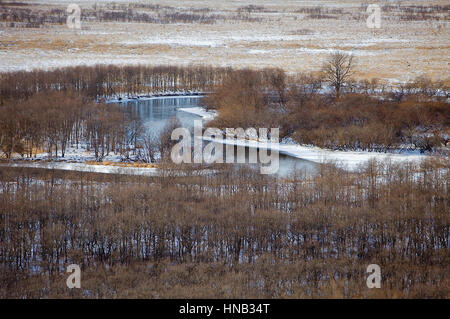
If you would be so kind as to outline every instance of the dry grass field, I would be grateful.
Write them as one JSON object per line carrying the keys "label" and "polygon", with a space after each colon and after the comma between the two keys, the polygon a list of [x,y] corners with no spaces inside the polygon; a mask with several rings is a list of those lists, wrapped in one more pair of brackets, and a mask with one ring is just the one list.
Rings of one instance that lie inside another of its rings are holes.
{"label": "dry grass field", "polygon": [[[279,67],[291,72],[318,70],[329,53],[336,49],[354,54],[358,62],[359,78],[382,78],[392,83],[404,82],[425,74],[435,80],[447,78],[450,63],[449,8],[447,1],[376,1],[381,9],[381,27],[373,30],[367,27],[367,6],[371,1],[352,0],[340,1],[199,1],[118,1],[64,0],[14,1],[2,1],[0,19],[0,70],[45,69],[71,65],[114,64],[184,65],[191,64],[258,68],[269,67]],[[47,21],[35,27],[26,27],[23,22],[14,22],[11,12],[15,10],[27,10],[38,16],[55,16],[58,9],[58,22]],[[66,24],[66,8],[69,3],[77,3],[81,9],[81,29],[70,29]],[[99,19],[99,12],[108,13]]]}

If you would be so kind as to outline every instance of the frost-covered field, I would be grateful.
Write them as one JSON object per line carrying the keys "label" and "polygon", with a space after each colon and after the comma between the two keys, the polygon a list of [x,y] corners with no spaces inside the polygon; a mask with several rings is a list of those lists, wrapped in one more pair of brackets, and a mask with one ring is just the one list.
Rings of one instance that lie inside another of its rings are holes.
{"label": "frost-covered field", "polygon": [[[366,24],[367,14],[363,5],[366,1],[349,0],[345,1],[199,1],[166,1],[134,1],[146,5],[160,5],[162,9],[135,9],[156,16],[169,12],[179,14],[204,14],[218,17],[214,23],[151,23],[83,21],[81,30],[70,29],[64,24],[47,24],[39,28],[10,28],[3,24],[0,30],[0,70],[46,69],[64,66],[101,64],[173,64],[177,65],[198,64],[255,68],[280,67],[290,72],[318,70],[327,55],[335,49],[353,53],[358,59],[360,78],[378,77],[394,83],[407,81],[421,74],[426,74],[435,79],[445,79],[448,74],[450,42],[448,12],[442,12],[440,20],[429,20],[407,21],[400,19],[395,12],[382,12],[381,29],[369,29]],[[28,2],[44,11],[54,8],[66,9],[68,3],[78,3],[82,10],[91,10],[95,4],[116,3],[133,3],[133,1],[43,0]],[[447,5],[448,1],[402,1],[400,6],[415,5]],[[314,18],[306,9],[322,7],[321,18]],[[398,1],[376,2],[381,5],[398,5]],[[249,4],[255,8],[248,9]]]}

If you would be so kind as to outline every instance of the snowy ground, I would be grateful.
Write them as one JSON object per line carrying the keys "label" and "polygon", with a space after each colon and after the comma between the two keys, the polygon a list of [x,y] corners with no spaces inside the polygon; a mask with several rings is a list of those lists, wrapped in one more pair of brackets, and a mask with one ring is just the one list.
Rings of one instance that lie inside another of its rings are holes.
{"label": "snowy ground", "polygon": [[[39,153],[31,158],[23,158],[19,155],[15,155],[12,162],[0,162],[0,166],[25,167],[30,167],[52,169],[57,169],[75,171],[103,173],[137,175],[153,176],[158,174],[158,169],[155,167],[133,167],[133,163],[125,163],[126,156],[111,152],[107,155],[105,155],[102,162],[96,162],[95,154],[92,150],[88,151],[86,144],[81,143],[77,148],[75,144],[67,147],[64,158],[59,150],[57,158],[54,153],[50,154],[46,152]],[[137,157],[130,151],[129,159],[133,160]]]}
{"label": "snowy ground", "polygon": [[[363,9],[367,1],[357,0],[333,1],[247,1],[191,0],[185,1],[157,0],[150,3],[165,6],[171,6],[179,13],[196,13],[196,10],[209,9],[211,14],[226,17],[213,24],[187,23],[162,24],[82,21],[82,30],[69,29],[66,25],[48,25],[38,29],[0,27],[0,71],[42,69],[49,69],[62,66],[102,64],[173,64],[178,65],[201,64],[254,68],[279,67],[291,72],[306,71],[317,71],[329,53],[338,50],[355,54],[358,61],[359,78],[371,78],[376,77],[393,82],[404,82],[423,74],[438,79],[448,78],[450,40],[448,20],[431,21],[401,21],[383,11],[381,29],[369,29],[366,24],[367,14]],[[314,19],[298,10],[317,6],[327,9],[343,9],[344,14],[332,14],[332,19]],[[97,3],[112,2],[88,0],[80,1],[58,0],[40,0],[40,9],[45,8],[45,2],[64,9],[68,3],[79,3],[82,10],[87,10]],[[249,18],[260,19],[252,22],[236,19],[239,8],[248,5],[264,6],[263,11],[245,13]],[[448,4],[448,1],[418,1],[402,1],[401,5],[415,5]],[[165,13],[162,9],[151,14]],[[127,3],[134,1],[116,1]],[[384,4],[398,4],[389,2]]]}
{"label": "snowy ground", "polygon": [[4,163],[0,163],[0,166],[9,167],[21,167],[36,168],[53,169],[84,172],[96,173],[119,174],[131,175],[154,176],[158,176],[158,169],[156,168],[123,167],[100,165],[91,165],[83,163],[54,162],[47,162],[43,163],[37,162],[32,162],[26,163],[22,162],[20,163],[12,163],[8,164]]}
{"label": "snowy ground", "polygon": [[217,112],[215,111],[208,111],[204,108],[200,107],[191,107],[189,108],[181,108],[177,110],[180,111],[181,111],[196,115],[202,117],[202,119],[206,122],[207,122],[213,119],[217,116]]}
{"label": "snowy ground", "polygon": [[[14,157],[16,160],[20,160],[37,162],[44,161],[61,162],[82,163],[88,161],[96,161],[95,155],[93,151],[88,149],[86,144],[80,143],[77,148],[75,144],[67,147],[63,158],[60,149],[58,152],[58,157],[55,157],[55,153],[50,154],[46,152],[42,152],[37,154],[31,158],[23,158],[19,155],[15,155]],[[108,162],[123,162],[124,156],[110,152],[109,154],[104,156],[103,161]],[[130,153],[130,158],[133,158],[131,151]]]}

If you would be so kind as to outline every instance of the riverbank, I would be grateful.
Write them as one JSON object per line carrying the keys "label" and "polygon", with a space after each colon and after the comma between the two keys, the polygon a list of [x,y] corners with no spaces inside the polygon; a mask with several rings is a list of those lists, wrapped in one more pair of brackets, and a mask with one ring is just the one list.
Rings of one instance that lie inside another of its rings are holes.
{"label": "riverbank", "polygon": [[179,111],[181,111],[196,115],[202,118],[204,122],[208,122],[214,119],[218,114],[216,111],[209,111],[202,107],[190,107],[188,108],[180,108]]}
{"label": "riverbank", "polygon": [[0,163],[0,167],[20,167],[31,168],[52,169],[69,171],[73,171],[94,173],[117,174],[131,175],[154,176],[158,176],[158,168],[155,167],[151,168],[115,166],[111,165],[105,165],[97,164],[95,165],[83,163],[55,162],[25,162],[21,161],[23,162]]}
{"label": "riverbank", "polygon": [[[319,164],[323,164],[329,162],[335,163],[339,167],[351,171],[355,170],[368,161],[373,159],[381,162],[385,162],[389,161],[393,163],[412,162],[420,162],[432,156],[430,155],[422,154],[418,151],[404,151],[398,150],[398,153],[390,152],[383,153],[379,152],[357,151],[338,151],[329,149],[325,149],[309,145],[301,145],[290,139],[286,139],[278,143],[266,143],[261,141],[236,139],[232,140],[209,138],[203,136],[203,140],[232,145],[273,150],[285,155],[295,158],[304,160]],[[201,117],[206,123],[214,118],[219,114],[215,111],[208,111],[202,107],[195,107],[197,108],[179,109]]]}
{"label": "riverbank", "polygon": [[203,137],[203,140],[217,143],[254,148],[272,150],[291,157],[308,161],[319,164],[333,163],[340,168],[351,171],[354,171],[370,160],[375,160],[379,162],[390,162],[394,163],[411,162],[418,163],[432,156],[429,155],[417,154],[413,152],[406,152],[402,154],[369,152],[359,151],[337,151],[318,148],[320,147],[300,145],[298,144],[269,143],[251,140],[236,139],[232,140]]}
{"label": "riverbank", "polygon": [[[213,141],[219,143],[255,148],[267,148],[278,152],[283,155],[317,164],[332,162],[342,169],[354,171],[369,160],[374,159],[380,162],[389,162],[396,163],[413,162],[417,163],[432,156],[431,155],[421,154],[417,151],[407,151],[396,153],[384,153],[361,151],[338,151],[306,145],[300,145],[287,138],[280,143],[268,144],[255,140],[224,140],[209,138],[204,138],[205,141]],[[64,158],[55,158],[46,153],[41,153],[31,158],[15,158],[11,165],[16,167],[34,167],[91,172],[118,174],[143,175],[155,176],[159,168],[128,167],[138,160],[135,153],[130,152],[127,156],[127,163],[123,163],[124,155],[111,153],[104,156],[103,161],[114,163],[110,165],[106,165],[101,162],[91,165],[96,159],[92,151],[88,151],[87,145],[72,145],[66,149]],[[206,110],[203,106],[179,108],[176,110],[200,117],[206,123],[218,116],[217,111]],[[152,99],[195,97],[201,97],[200,93],[196,95],[180,95],[174,96],[172,91],[164,95],[140,97],[132,100],[138,101]],[[11,164],[5,162],[0,165],[7,166]]]}
{"label": "riverbank", "polygon": [[173,98],[182,97],[186,98],[193,97],[202,97],[209,93],[205,92],[189,91],[177,91],[175,92],[170,91],[166,92],[152,94],[146,95],[148,94],[131,95],[126,93],[121,95],[105,99],[104,102],[107,103],[126,103],[132,101],[150,100],[155,99]]}

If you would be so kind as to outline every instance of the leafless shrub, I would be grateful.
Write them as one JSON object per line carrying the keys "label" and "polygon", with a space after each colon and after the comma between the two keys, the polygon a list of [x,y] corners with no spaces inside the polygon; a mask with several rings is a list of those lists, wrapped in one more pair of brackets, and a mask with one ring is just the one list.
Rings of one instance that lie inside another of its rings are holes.
{"label": "leafless shrub", "polygon": [[32,158],[40,148],[51,155],[65,157],[66,150],[71,144],[77,147],[84,142],[94,153],[97,160],[100,161],[111,152],[127,157],[129,145],[134,145],[135,150],[140,127],[136,119],[124,113],[121,109],[114,105],[106,105],[94,103],[73,92],[67,91],[65,92],[52,92],[38,93],[25,100],[12,100],[4,101],[4,105],[0,105],[0,144],[2,155],[9,159],[15,153]]}
{"label": "leafless shrub", "polygon": [[335,15],[318,14],[311,14],[307,16],[307,18],[312,19],[338,19],[339,17]]}
{"label": "leafless shrub", "polygon": [[[0,168],[0,269],[0,297],[5,298],[38,298],[67,296],[65,265],[74,263],[81,265],[83,291],[73,291],[74,296],[91,298],[122,297],[284,298],[289,297],[394,298],[444,298],[448,298],[447,254],[449,239],[448,216],[448,167],[444,158],[418,165],[411,163],[400,165],[371,161],[352,174],[337,169],[330,164],[321,166],[317,176],[311,179],[280,182],[248,170],[225,170],[215,175],[180,176],[176,174],[155,178],[102,176],[98,174],[69,174],[58,171]],[[384,287],[374,292],[365,287],[366,268],[369,263],[378,263],[382,269]]]}

